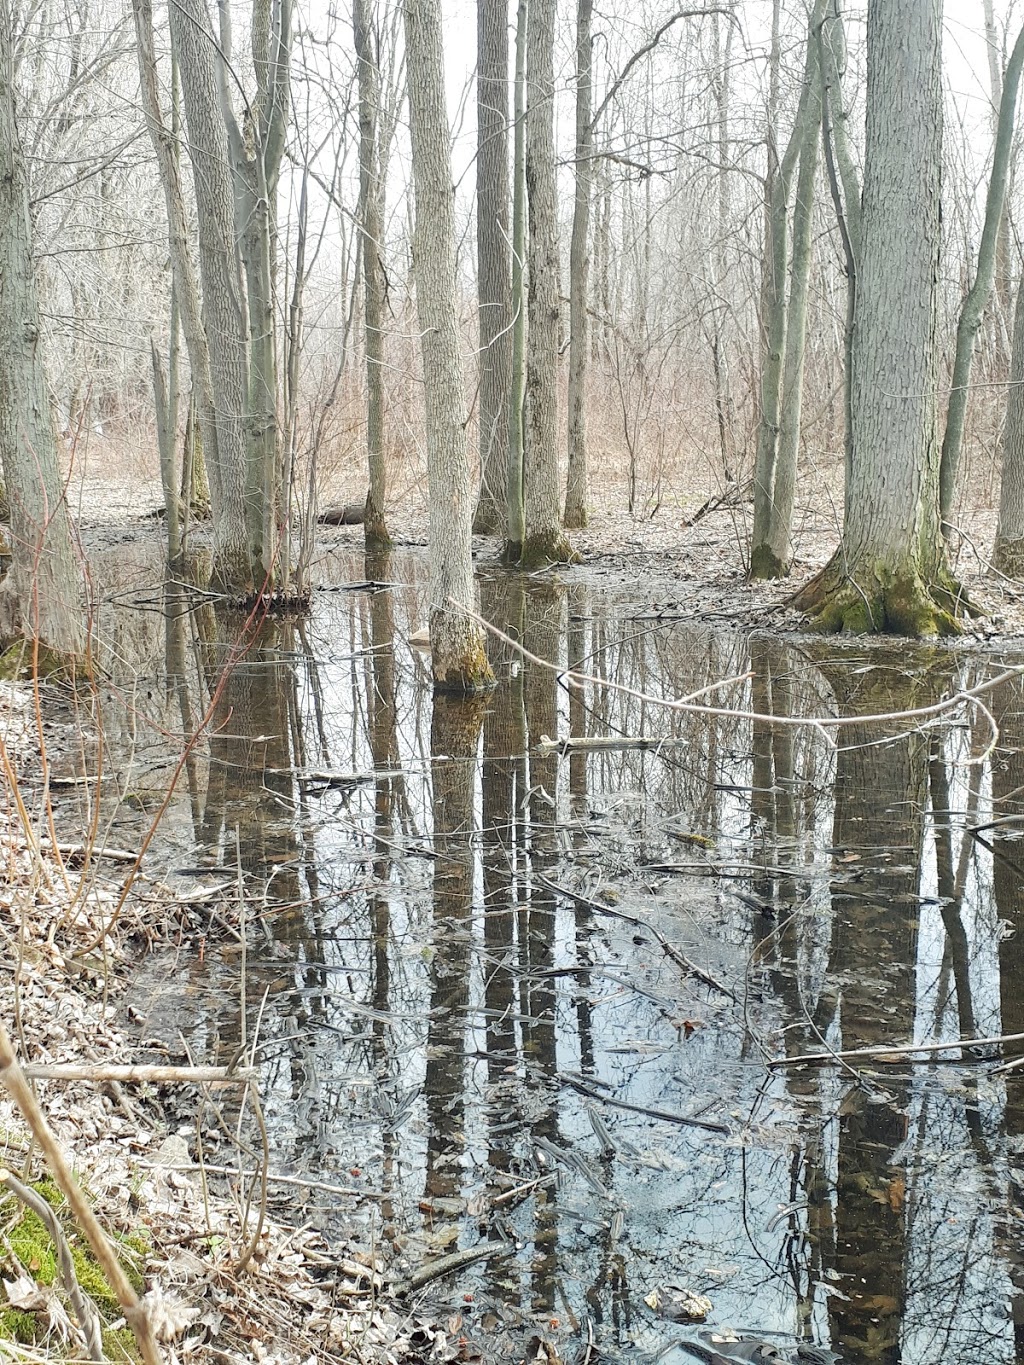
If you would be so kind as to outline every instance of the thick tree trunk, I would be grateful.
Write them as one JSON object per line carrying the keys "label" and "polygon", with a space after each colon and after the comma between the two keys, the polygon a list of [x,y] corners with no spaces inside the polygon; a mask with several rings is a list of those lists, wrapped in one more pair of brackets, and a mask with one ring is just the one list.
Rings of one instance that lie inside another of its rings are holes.
{"label": "thick tree trunk", "polygon": [[353,30],[358,69],[360,156],[359,204],[362,230],[361,251],[364,291],[365,358],[366,362],[368,491],[365,505],[364,536],[368,549],[384,549],[391,543],[384,516],[387,486],[384,456],[383,311],[384,284],[380,258],[383,230],[383,188],[379,173],[378,131],[379,75],[376,47],[368,17],[366,0],[353,0]]}
{"label": "thick tree trunk", "polygon": [[816,624],[823,630],[889,631],[917,636],[954,632],[961,603],[945,560],[938,501],[939,451],[935,431],[934,395],[936,383],[935,307],[940,237],[940,184],[942,155],[941,0],[870,0],[868,12],[868,79],[861,259],[858,272],[851,399],[853,462],[843,542],[827,569],[802,596],[803,604],[814,610]]}
{"label": "thick tree trunk", "polygon": [[246,301],[237,246],[228,139],[219,99],[216,60],[217,45],[203,0],[183,0],[170,6],[171,35],[178,57],[198,216],[203,328],[208,339],[216,437],[215,450],[203,444],[210,476],[214,530],[213,581],[225,591],[242,595],[252,593],[260,567],[259,546],[251,544],[250,531],[257,509],[251,509],[245,429],[249,380],[247,347],[248,325]]}
{"label": "thick tree trunk", "polygon": [[573,528],[586,526],[588,479],[586,416],[586,390],[588,347],[587,309],[589,270],[589,232],[592,174],[593,129],[592,124],[592,63],[593,57],[592,0],[577,0],[575,192],[569,268],[570,325],[568,400],[568,467],[563,525]]}
{"label": "thick tree trunk", "polygon": [[493,681],[480,628],[458,609],[475,605],[471,547],[471,511],[465,428],[465,403],[457,317],[454,212],[444,81],[440,0],[406,0],[404,11],[415,204],[414,269],[423,362],[427,427],[431,573],[430,638],[435,689],[468,693],[481,690]]}
{"label": "thick tree trunk", "polygon": [[526,529],[521,558],[524,567],[571,561],[575,555],[561,528],[557,446],[558,409],[557,404],[558,338],[560,292],[554,138],[554,86],[553,63],[556,0],[530,0],[527,24],[526,181],[529,223],[528,274],[528,349],[526,383],[526,431],[524,451],[524,501]]}
{"label": "thick tree trunk", "polygon": [[510,391],[513,346],[509,233],[509,178],[508,155],[509,67],[507,0],[477,0],[478,31],[477,102],[478,128],[477,187],[478,306],[479,330],[479,457],[481,482],[473,529],[479,534],[504,535],[507,523],[507,499]]}
{"label": "thick tree trunk", "polygon": [[0,641],[18,637],[33,640],[62,655],[77,656],[84,651],[85,637],[71,523],[59,468],[56,435],[42,353],[42,333],[32,252],[30,212],[22,153],[15,122],[12,65],[11,9],[5,5],[0,10],[0,452],[11,525],[11,566],[0,590]]}

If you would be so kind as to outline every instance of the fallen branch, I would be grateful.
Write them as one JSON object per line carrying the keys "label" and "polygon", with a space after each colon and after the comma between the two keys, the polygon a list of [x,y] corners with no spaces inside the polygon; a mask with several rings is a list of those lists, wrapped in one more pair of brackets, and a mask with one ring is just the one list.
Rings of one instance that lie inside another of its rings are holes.
{"label": "fallen branch", "polygon": [[163,1365],[163,1358],[156,1342],[148,1316],[81,1188],[74,1178],[36,1098],[16,1058],[6,1026],[0,1019],[0,1078],[23,1116],[88,1242],[97,1261],[118,1301],[125,1319],[132,1330],[145,1365]]}
{"label": "fallen branch", "polygon": [[[269,1184],[279,1184],[332,1195],[351,1196],[369,1199],[387,1199],[393,1197],[393,1192],[357,1187],[344,1186],[284,1175],[278,1175],[268,1172],[266,1178]],[[143,1169],[158,1171],[172,1171],[186,1173],[202,1173],[253,1180],[261,1178],[260,1171],[224,1165],[212,1165],[208,1163],[180,1163],[140,1162]]]}
{"label": "fallen branch", "polygon": [[512,1245],[503,1239],[496,1239],[474,1247],[458,1250],[425,1265],[411,1275],[407,1281],[395,1288],[398,1296],[405,1296],[418,1290],[434,1280],[447,1274],[457,1272],[481,1260],[488,1260],[509,1255],[513,1249]]}
{"label": "fallen branch", "polygon": [[557,1079],[590,1098],[615,1107],[677,1125],[691,1127],[725,1135],[730,1133],[728,1126],[696,1117],[641,1105],[611,1096],[566,1073],[557,1073]]}
{"label": "fallen branch", "polygon": [[[921,1060],[927,1060],[937,1053],[957,1049],[968,1049],[993,1046],[1024,1041],[1024,1033],[915,1044],[873,1046],[843,1051],[836,1050],[769,1059],[766,1064],[769,1069],[778,1069],[791,1066],[821,1064],[858,1059],[899,1062],[914,1059],[914,1054],[924,1054]],[[1006,1065],[1012,1066],[1024,1063],[1024,1058]]]}
{"label": "fallen branch", "polygon": [[22,1069],[23,1075],[29,1080],[83,1081],[101,1083],[245,1085],[256,1076],[256,1068],[248,1067],[232,1070],[228,1067],[210,1066],[71,1064],[27,1064]]}
{"label": "fallen branch", "polygon": [[695,699],[739,679],[722,680],[681,698],[660,697],[599,676],[566,668],[526,650],[520,642],[453,598],[448,598],[448,604],[472,620],[484,630],[513,648],[522,658],[563,678],[570,687],[582,687],[585,683],[680,713],[754,721],[775,727],[812,729],[818,733],[829,748],[835,751],[839,746],[828,730],[934,719],[963,704],[973,705],[983,714],[990,727],[990,739],[982,752],[962,761],[965,766],[985,763],[998,743],[999,730],[993,714],[979,698],[1006,681],[1024,676],[1024,665],[1012,666],[971,689],[964,689],[935,704],[907,710],[863,715],[805,717],[769,714],[734,708],[712,706]]}
{"label": "fallen branch", "polygon": [[536,748],[538,753],[579,751],[638,750],[659,749],[665,747],[688,746],[692,741],[688,738],[671,736],[651,737],[624,736],[618,737],[570,737],[554,740],[543,734]]}
{"label": "fallen branch", "polygon": [[102,1325],[96,1308],[82,1290],[76,1275],[72,1253],[54,1211],[42,1196],[19,1180],[8,1170],[0,1169],[0,1182],[8,1187],[13,1195],[37,1216],[47,1230],[56,1249],[60,1273],[73,1310],[82,1328],[90,1360],[98,1362],[103,1361]]}

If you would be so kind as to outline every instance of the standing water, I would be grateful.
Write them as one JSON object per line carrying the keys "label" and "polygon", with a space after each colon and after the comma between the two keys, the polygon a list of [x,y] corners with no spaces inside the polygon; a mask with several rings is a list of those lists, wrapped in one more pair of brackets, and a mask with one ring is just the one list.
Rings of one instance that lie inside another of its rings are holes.
{"label": "standing water", "polygon": [[[141,963],[133,1003],[142,1036],[198,1063],[228,1063],[244,1041],[256,1050],[275,1173],[292,1219],[375,1250],[467,1344],[467,1358],[516,1359],[538,1337],[570,1359],[682,1362],[709,1357],[711,1336],[758,1334],[786,1359],[814,1361],[813,1343],[852,1363],[995,1365],[1024,1361],[1024,1078],[1002,1068],[1024,1045],[959,1047],[957,1040],[1024,1033],[1024,853],[1024,690],[1015,679],[985,695],[1001,731],[993,753],[987,712],[963,707],[928,725],[857,723],[858,716],[924,707],[999,672],[993,660],[931,648],[794,642],[729,632],[639,606],[636,586],[498,577],[481,582],[482,612],[545,668],[495,636],[490,645],[499,687],[478,701],[433,697],[427,658],[409,642],[427,619],[426,564],[407,551],[380,565],[337,554],[311,617],[240,637],[241,619],[133,584],[126,568],[101,617],[113,678],[104,709],[106,842],[137,848],[173,780],[177,784],[142,865],[191,907],[191,930]],[[714,685],[712,716],[657,705]],[[843,730],[775,724],[736,712],[778,717],[848,717]],[[935,1051],[836,1059],[837,1051],[935,1042]]]}

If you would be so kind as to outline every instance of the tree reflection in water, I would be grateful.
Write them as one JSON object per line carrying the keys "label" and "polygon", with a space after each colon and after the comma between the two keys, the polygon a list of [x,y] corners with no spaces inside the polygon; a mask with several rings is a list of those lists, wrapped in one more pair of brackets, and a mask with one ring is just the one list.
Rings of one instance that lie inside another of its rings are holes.
{"label": "tree reflection in water", "polygon": [[[710,1295],[714,1322],[832,1345],[847,1361],[955,1365],[1024,1361],[1019,1152],[1024,1145],[1024,1081],[988,1077],[992,1062],[960,1064],[954,1050],[935,1065],[765,1069],[761,1054],[797,1056],[811,1049],[1024,1029],[1020,910],[1024,814],[1020,688],[996,698],[1004,735],[992,765],[963,766],[984,743],[982,722],[888,736],[855,724],[832,755],[814,734],[745,720],[690,718],[592,684],[578,690],[491,642],[499,688],[477,704],[432,700],[426,667],[407,641],[426,616],[419,559],[396,551],[388,564],[339,560],[339,579],[398,583],[389,591],[325,593],[307,627],[268,623],[217,693],[233,625],[172,606],[162,641],[118,626],[129,606],[116,604],[110,629],[140,679],[168,648],[167,682],[132,699],[165,748],[150,770],[163,782],[214,694],[216,709],[154,846],[169,866],[209,862],[233,879],[240,860],[251,928],[249,1002],[263,1001],[264,1083],[277,1163],[379,1190],[386,1242],[408,1265],[504,1229],[521,1252],[434,1287],[437,1303],[458,1304],[467,1335],[514,1352],[540,1321],[553,1334],[591,1331],[609,1357],[659,1351],[683,1331],[648,1307],[657,1286],[679,1284]],[[633,615],[613,593],[498,575],[481,583],[484,612],[536,654],[656,695],[675,696],[754,670],[717,698],[735,707],[797,716],[832,709],[851,716],[925,702],[985,669],[945,654],[798,647]],[[175,999],[157,998],[147,1031],[187,1037],[199,1060],[220,1060],[238,1034],[238,957],[210,921],[202,964],[196,939],[183,948]],[[685,742],[662,748],[539,749],[540,737],[661,735]],[[339,1231],[371,1213],[314,1195],[302,1214]],[[127,723],[111,718],[112,768],[135,761]],[[728,1139],[651,1114],[724,1120]],[[680,954],[731,988],[739,1004],[680,966]],[[168,973],[163,961],[141,971],[139,998]]]}

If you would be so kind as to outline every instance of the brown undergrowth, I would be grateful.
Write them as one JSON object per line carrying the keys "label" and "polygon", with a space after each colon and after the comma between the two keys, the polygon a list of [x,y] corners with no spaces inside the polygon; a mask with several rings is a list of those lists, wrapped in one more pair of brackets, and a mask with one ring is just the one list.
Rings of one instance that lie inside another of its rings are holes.
{"label": "brown undergrowth", "polygon": [[[107,861],[101,848],[68,852],[54,845],[43,785],[33,781],[44,767],[36,706],[31,691],[0,683],[0,1011],[65,1162],[95,1213],[146,1310],[166,1360],[290,1362],[448,1360],[456,1357],[459,1343],[409,1312],[390,1293],[371,1248],[326,1242],[318,1232],[278,1221],[268,1204],[260,1166],[258,1109],[245,1121],[244,1089],[208,1091],[185,1073],[175,1085],[114,1080],[111,1068],[139,1062],[139,1044],[119,1021],[132,961],[152,938],[173,937],[195,913],[163,886],[140,878],[124,905],[117,860]],[[99,1314],[104,1359],[138,1360],[136,1343],[15,1102],[0,1088],[0,1359],[39,1360],[89,1359],[85,1334],[61,1271],[55,1235],[66,1245],[80,1292]],[[56,1235],[16,1195],[19,1184],[35,1192],[56,1213]],[[237,1135],[235,1148],[203,1153],[203,1122]],[[90,1066],[94,1080],[68,1080],[61,1068]],[[181,1091],[189,1092],[194,1112],[183,1125]]]}

